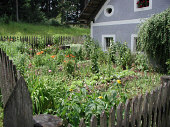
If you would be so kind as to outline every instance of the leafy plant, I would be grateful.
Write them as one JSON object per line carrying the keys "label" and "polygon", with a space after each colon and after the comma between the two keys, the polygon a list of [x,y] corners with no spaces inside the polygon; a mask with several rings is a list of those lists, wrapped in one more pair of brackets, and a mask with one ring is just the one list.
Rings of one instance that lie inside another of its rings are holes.
{"label": "leafy plant", "polygon": [[95,45],[95,42],[88,36],[87,35],[85,42],[84,41],[84,46],[86,54],[86,58],[87,56],[89,58],[92,53],[94,49],[93,49]]}
{"label": "leafy plant", "polygon": [[64,66],[64,68],[68,74],[73,75],[75,70],[76,65],[75,56],[71,54],[67,54],[69,55],[65,55]]}
{"label": "leafy plant", "polygon": [[168,66],[168,74],[170,74],[170,59],[168,59],[166,63]]}
{"label": "leafy plant", "polygon": [[109,54],[110,60],[114,63],[119,66],[122,66],[123,69],[125,69],[131,65],[132,58],[130,49],[127,47],[127,43],[126,42],[122,44],[119,42],[113,43],[115,42],[113,42],[110,48]]}
{"label": "leafy plant", "polygon": [[149,62],[149,61],[146,55],[140,52],[139,52],[135,54],[135,65],[137,69],[141,71],[148,70],[150,69]]}
{"label": "leafy plant", "polygon": [[170,22],[170,8],[168,8],[168,9],[161,13],[153,16],[141,24],[138,35],[138,42],[137,42],[140,47],[140,49],[144,51],[157,62],[158,65],[160,65],[159,69],[165,71],[163,72],[167,72],[167,67],[166,62],[169,58],[170,47],[169,44],[169,34],[170,28],[169,30]]}
{"label": "leafy plant", "polygon": [[91,62],[92,66],[91,64],[91,69],[93,73],[98,73],[99,72],[98,61],[97,47],[93,49],[95,50],[94,51],[92,55],[91,54],[91,58],[92,64]]}

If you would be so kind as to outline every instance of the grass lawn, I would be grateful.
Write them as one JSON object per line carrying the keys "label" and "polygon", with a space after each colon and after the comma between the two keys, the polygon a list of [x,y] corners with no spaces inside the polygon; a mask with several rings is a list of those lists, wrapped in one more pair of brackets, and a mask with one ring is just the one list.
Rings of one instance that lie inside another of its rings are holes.
{"label": "grass lawn", "polygon": [[9,24],[5,24],[0,22],[0,35],[6,36],[9,35],[9,36],[12,35],[20,36],[21,35],[38,35],[42,36],[49,35],[67,35],[71,36],[88,35],[90,33],[90,29],[86,28],[75,27],[71,26],[70,27],[58,26],[57,27],[53,26],[37,24],[22,23],[10,22]]}

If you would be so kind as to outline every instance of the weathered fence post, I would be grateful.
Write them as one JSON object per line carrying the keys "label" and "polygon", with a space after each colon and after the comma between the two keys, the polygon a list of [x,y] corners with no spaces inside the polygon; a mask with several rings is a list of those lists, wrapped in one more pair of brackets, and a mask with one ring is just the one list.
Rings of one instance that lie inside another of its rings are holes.
{"label": "weathered fence post", "polygon": [[107,127],[107,118],[106,113],[107,112],[103,111],[100,116],[100,127]]}
{"label": "weathered fence post", "polygon": [[90,127],[97,127],[97,119],[95,115],[92,115],[92,117],[90,121]]}
{"label": "weathered fence post", "polygon": [[138,101],[138,97],[137,96],[133,98],[132,103],[132,109],[131,120],[131,124],[132,126],[136,126],[136,122],[138,118],[137,117],[137,111],[138,111],[137,107],[138,109],[137,105]]}
{"label": "weathered fence post", "polygon": [[4,111],[4,127],[33,127],[32,107],[32,103],[28,89],[23,77],[22,76],[19,80],[17,73],[16,68],[13,64],[11,60],[9,60],[9,58],[0,48],[0,82],[1,80],[0,86],[3,99]]}
{"label": "weathered fence post", "polygon": [[141,126],[141,122],[142,112],[142,104],[143,100],[142,95],[139,95],[138,97],[137,110],[138,108],[137,114],[138,118],[137,116],[137,127],[140,127]]}
{"label": "weathered fence post", "polygon": [[32,107],[32,103],[29,92],[28,91],[27,86],[23,77],[22,77],[18,80],[17,84],[14,89],[8,100],[4,109],[4,127],[33,127]]}
{"label": "weathered fence post", "polygon": [[123,116],[123,108],[122,103],[119,103],[119,104],[117,108],[117,127],[121,127],[122,126]]}
{"label": "weathered fence post", "polygon": [[147,125],[147,119],[148,105],[148,94],[150,93],[146,92],[145,96],[144,94],[144,99],[142,107],[143,110],[142,111],[143,120],[142,123],[143,127],[146,127]]}
{"label": "weathered fence post", "polygon": [[126,101],[125,108],[124,120],[123,125],[124,123],[124,127],[129,127],[129,123],[130,113],[130,100],[129,99]]}
{"label": "weathered fence post", "polygon": [[85,119],[81,119],[79,126],[80,127],[86,127],[84,120]]}
{"label": "weathered fence post", "polygon": [[109,116],[109,127],[115,127],[115,111],[113,107],[110,109]]}

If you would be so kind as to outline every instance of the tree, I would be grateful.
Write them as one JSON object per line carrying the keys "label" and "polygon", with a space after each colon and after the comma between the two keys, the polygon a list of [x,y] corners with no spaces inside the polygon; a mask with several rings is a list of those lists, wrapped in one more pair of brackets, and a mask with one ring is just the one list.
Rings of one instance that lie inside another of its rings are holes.
{"label": "tree", "polygon": [[141,25],[139,30],[138,37],[138,44],[141,50],[145,51],[147,55],[154,59],[155,62],[159,65],[159,69],[165,71],[163,72],[167,72],[167,67],[166,63],[170,57],[170,42],[169,38],[170,32],[170,8],[168,8],[168,9],[161,13],[153,16]]}
{"label": "tree", "polygon": [[1,0],[0,3],[0,17],[3,17],[4,15],[8,17],[8,19],[15,21],[19,21],[18,20],[26,22],[42,22],[46,20],[48,20],[52,18],[55,18],[60,15],[63,23],[67,21],[68,20],[76,20],[79,13],[77,12],[80,12],[78,8],[80,4],[79,5],[79,0]]}

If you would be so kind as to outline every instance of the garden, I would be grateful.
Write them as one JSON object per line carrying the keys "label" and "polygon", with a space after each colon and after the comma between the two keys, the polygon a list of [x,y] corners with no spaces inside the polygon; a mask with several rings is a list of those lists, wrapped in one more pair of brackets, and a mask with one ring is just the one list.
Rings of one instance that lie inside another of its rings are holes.
{"label": "garden", "polygon": [[[113,42],[111,46],[107,52],[103,52],[101,48],[99,47],[97,42],[93,41],[90,37],[87,36],[83,44],[74,44],[66,45],[71,48],[65,50],[61,49],[56,40],[54,44],[52,45],[43,46],[35,50],[35,54],[32,54],[32,48],[29,44],[20,42],[19,40],[15,42],[12,41],[0,42],[0,47],[6,52],[9,57],[17,67],[17,70],[19,70],[27,83],[30,94],[32,99],[33,111],[34,114],[52,114],[62,118],[65,126],[69,123],[74,126],[78,126],[80,119],[84,117],[87,125],[88,125],[91,117],[94,113],[99,119],[101,111],[105,110],[108,114],[111,107],[116,108],[120,102],[125,103],[127,99],[129,99],[139,94],[143,94],[147,91],[149,92],[160,85],[160,77],[162,76],[161,69],[165,73],[167,73],[169,64],[168,56],[165,56],[164,62],[160,70],[154,67],[150,63],[147,54],[139,52],[133,54],[127,46],[127,43]],[[145,42],[146,36],[143,35],[139,38]],[[140,43],[141,47],[146,45],[144,43]],[[164,44],[169,43],[165,39]],[[146,50],[150,46],[144,47]],[[149,28],[152,32],[152,27]],[[0,121],[2,118],[0,114],[0,116]],[[154,55],[159,53],[155,52]],[[138,35],[141,35],[140,31]],[[152,51],[157,51],[153,49]]]}

